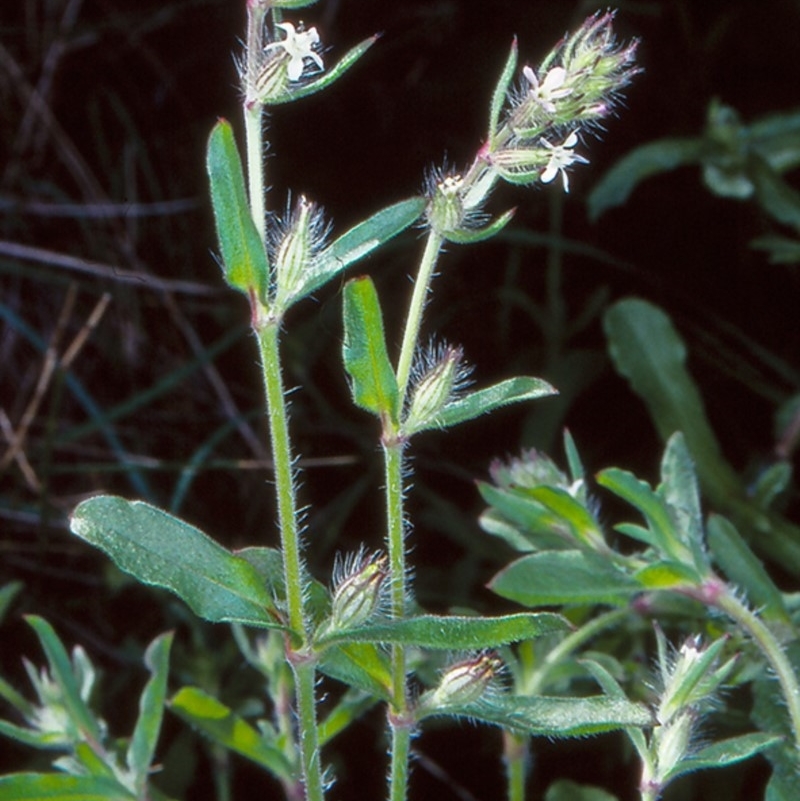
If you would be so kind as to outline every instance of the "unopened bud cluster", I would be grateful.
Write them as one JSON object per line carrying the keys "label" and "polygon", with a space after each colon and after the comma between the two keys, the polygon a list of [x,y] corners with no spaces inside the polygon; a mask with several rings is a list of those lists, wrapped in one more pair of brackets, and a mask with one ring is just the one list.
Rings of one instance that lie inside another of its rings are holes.
{"label": "unopened bud cluster", "polygon": [[655,713],[658,725],[654,728],[649,746],[649,758],[645,762],[641,785],[650,793],[659,792],[669,782],[670,776],[684,759],[691,755],[697,725],[704,711],[712,704],[715,693],[731,674],[736,664],[736,656],[718,666],[719,657],[726,642],[725,637],[702,649],[699,636],[687,639],[672,662],[668,664],[667,647],[663,633],[657,628],[659,645],[660,669],[663,686]]}

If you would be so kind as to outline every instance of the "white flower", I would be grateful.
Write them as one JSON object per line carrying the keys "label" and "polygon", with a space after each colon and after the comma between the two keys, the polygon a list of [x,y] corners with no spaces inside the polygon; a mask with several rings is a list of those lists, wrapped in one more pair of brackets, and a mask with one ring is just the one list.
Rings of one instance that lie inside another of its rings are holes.
{"label": "white flower", "polygon": [[531,85],[530,94],[539,105],[550,114],[555,114],[556,108],[554,101],[572,94],[573,88],[563,88],[568,72],[562,67],[555,67],[549,70],[541,83],[530,65],[523,68],[523,75]]}
{"label": "white flower", "polygon": [[320,38],[315,26],[307,30],[296,30],[292,23],[284,22],[276,25],[286,33],[286,37],[280,41],[269,44],[265,50],[281,48],[289,57],[287,68],[287,74],[290,81],[298,81],[301,77],[305,67],[305,59],[311,59],[320,70],[325,69],[321,56],[313,49],[320,43]]}
{"label": "white flower", "polygon": [[572,149],[578,142],[577,134],[574,130],[567,137],[561,145],[555,145],[542,138],[542,144],[551,151],[549,160],[539,179],[544,183],[550,183],[560,171],[565,192],[569,192],[568,177],[566,169],[574,163],[588,163],[587,159],[575,153]]}

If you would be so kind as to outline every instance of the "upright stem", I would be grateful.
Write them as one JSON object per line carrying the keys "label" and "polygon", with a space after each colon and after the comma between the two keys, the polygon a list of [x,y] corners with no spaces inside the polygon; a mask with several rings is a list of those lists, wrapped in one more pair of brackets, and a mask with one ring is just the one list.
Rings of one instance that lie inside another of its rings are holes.
{"label": "upright stem", "polygon": [[444,240],[440,234],[430,229],[416,279],[407,317],[406,324],[397,370],[397,378],[399,390],[401,407],[407,391],[409,378],[413,359],[420,331],[422,316],[435,266]]}
{"label": "upright stem", "polygon": [[[403,514],[402,442],[384,442],[385,491],[386,495],[387,539],[390,569],[390,602],[392,618],[404,618],[406,611],[406,569]],[[389,798],[393,801],[405,801],[407,793],[410,740],[410,731],[407,725],[408,703],[406,688],[406,662],[404,646],[395,644],[391,651],[392,699],[389,715],[391,735],[391,758]]]}
{"label": "upright stem", "polygon": [[279,320],[270,320],[257,330],[261,356],[273,457],[289,625],[293,633],[301,638],[301,645],[291,644],[290,660],[294,674],[299,734],[306,797],[307,801],[322,801],[324,795],[321,771],[315,700],[315,668],[311,657],[304,652],[308,638],[303,599],[305,576],[300,549],[294,481],[288,423],[278,347]]}
{"label": "upright stem", "polygon": [[797,677],[790,662],[774,634],[757,615],[751,611],[730,592],[726,590],[715,600],[715,605],[727,614],[749,633],[760,649],[772,668],[780,686],[789,714],[798,762],[800,760],[800,688]]}
{"label": "upright stem", "polygon": [[[398,619],[405,617],[408,592],[404,528],[403,493],[403,444],[394,431],[384,431],[384,454],[387,530],[387,545],[389,556],[391,583],[391,614]],[[389,715],[391,734],[391,762],[389,784],[389,797],[391,801],[405,801],[407,796],[412,722],[409,715],[406,681],[406,657],[403,645],[393,645],[391,653],[392,699]],[[413,358],[416,350],[427,295],[443,240],[440,235],[431,230],[428,236],[411,297],[397,369],[397,377],[401,410],[407,392]]]}
{"label": "upright stem", "polygon": [[245,93],[244,106],[244,116],[248,189],[251,215],[262,241],[265,241],[265,229],[266,219],[262,121],[263,105],[257,101],[255,88],[263,45],[263,32],[266,9],[258,4],[248,3],[247,38],[244,72]]}

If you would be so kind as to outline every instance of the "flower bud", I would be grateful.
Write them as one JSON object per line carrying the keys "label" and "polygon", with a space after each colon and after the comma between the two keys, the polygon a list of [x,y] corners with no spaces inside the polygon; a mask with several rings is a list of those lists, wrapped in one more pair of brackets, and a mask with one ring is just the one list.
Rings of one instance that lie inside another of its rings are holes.
{"label": "flower bud", "polygon": [[381,553],[366,554],[362,551],[338,568],[346,575],[337,582],[333,595],[330,628],[339,630],[356,628],[367,621],[381,606],[383,588],[388,575],[388,557]]}
{"label": "flower bud", "polygon": [[283,39],[269,43],[264,49],[264,60],[255,82],[255,95],[260,103],[265,104],[284,98],[288,90],[290,83],[300,81],[307,69],[309,60],[320,70],[324,70],[324,64],[318,52],[320,40],[317,30],[313,27],[306,31],[301,25],[297,30],[292,23],[284,22],[276,25],[286,33]]}
{"label": "flower bud", "polygon": [[499,657],[494,652],[485,652],[471,659],[454,664],[445,671],[437,688],[430,693],[424,705],[434,708],[453,706],[464,706],[476,702],[486,691],[503,666]]}
{"label": "flower bud", "polygon": [[536,72],[527,65],[523,70],[523,84],[514,97],[506,128],[522,141],[534,139],[554,126],[596,125],[611,112],[622,90],[639,71],[634,64],[637,40],[620,47],[612,29],[614,13],[609,12],[588,17],[578,30],[564,39],[548,54]]}
{"label": "flower bud", "polygon": [[464,222],[465,216],[465,210],[461,193],[464,186],[463,177],[459,174],[453,173],[445,175],[434,173],[429,177],[427,192],[429,203],[427,215],[429,224],[434,231],[441,234],[458,230]]}
{"label": "flower bud", "polygon": [[448,402],[452,400],[454,392],[463,381],[464,372],[461,366],[463,351],[460,347],[446,346],[437,361],[426,371],[416,383],[412,392],[408,413],[403,427],[406,434],[410,434],[423,428],[432,423]]}
{"label": "flower bud", "polygon": [[301,195],[285,224],[278,224],[277,229],[273,234],[272,254],[276,273],[276,305],[281,308],[305,285],[308,273],[314,269],[314,260],[324,245],[327,229],[322,213],[313,202]]}

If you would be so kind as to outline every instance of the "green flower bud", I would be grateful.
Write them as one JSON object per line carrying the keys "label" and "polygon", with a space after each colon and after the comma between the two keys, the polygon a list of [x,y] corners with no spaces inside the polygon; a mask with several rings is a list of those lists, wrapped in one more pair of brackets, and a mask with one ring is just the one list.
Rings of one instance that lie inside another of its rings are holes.
{"label": "green flower bud", "polygon": [[438,233],[443,234],[458,230],[464,223],[466,214],[461,194],[464,184],[462,175],[454,173],[443,175],[434,172],[427,181],[428,185],[426,193],[429,199],[429,205],[427,215],[431,228]]}
{"label": "green flower bud", "polygon": [[314,204],[301,195],[287,221],[283,224],[279,223],[272,236],[272,247],[276,276],[276,288],[275,305],[280,309],[284,308],[292,297],[305,285],[308,272],[314,270],[314,262],[317,255],[324,246],[328,228],[324,221],[322,213]]}
{"label": "green flower bud", "polygon": [[487,690],[504,665],[494,652],[485,652],[473,658],[453,665],[445,671],[437,688],[432,691],[423,702],[423,705],[434,709],[453,706],[464,706],[476,702]]}
{"label": "green flower bud", "polygon": [[463,350],[459,347],[445,346],[435,362],[418,380],[413,389],[408,413],[403,426],[404,433],[408,435],[429,425],[453,397],[454,393],[463,382],[464,372],[462,366]]}
{"label": "green flower bud", "polygon": [[381,553],[366,554],[362,550],[353,557],[338,566],[338,571],[345,575],[337,582],[333,595],[330,628],[340,630],[356,628],[364,623],[378,611],[382,602],[383,588],[388,577],[388,557]]}

